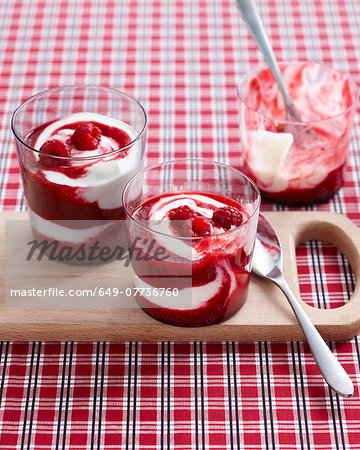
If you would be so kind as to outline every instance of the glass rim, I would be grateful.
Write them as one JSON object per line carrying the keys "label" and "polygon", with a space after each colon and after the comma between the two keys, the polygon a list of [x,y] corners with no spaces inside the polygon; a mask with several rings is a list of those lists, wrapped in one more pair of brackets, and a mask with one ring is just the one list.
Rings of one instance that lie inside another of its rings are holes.
{"label": "glass rim", "polygon": [[258,112],[257,109],[248,104],[240,93],[240,89],[246,81],[262,70],[267,68],[270,70],[268,65],[264,62],[261,63],[244,73],[236,85],[236,91],[238,99],[248,108],[260,116],[277,122],[281,124],[296,125],[300,125],[304,126],[304,124],[309,126],[329,121],[346,114],[353,109],[354,109],[359,99],[359,88],[357,84],[349,74],[338,70],[335,68],[319,62],[311,61],[293,60],[295,61],[280,61],[279,64],[280,68],[283,66],[287,66],[293,63],[307,63],[326,68],[345,76],[355,93],[354,98],[350,106],[341,112],[323,119],[309,120],[304,122],[300,121],[291,121],[284,119],[275,119],[269,115]]}
{"label": "glass rim", "polygon": [[[15,137],[19,142],[30,150],[42,155],[59,160],[68,161],[81,161],[99,159],[114,154],[120,153],[132,146],[143,136],[147,128],[148,122],[147,114],[144,107],[142,105],[137,99],[126,93],[115,88],[100,85],[82,84],[74,84],[70,85],[58,86],[40,91],[23,101],[13,112],[11,120],[11,128]],[[15,120],[18,113],[29,103],[37,97],[45,94],[55,92],[58,90],[68,89],[68,90],[77,88],[88,88],[101,89],[118,94],[126,98],[138,106],[144,117],[144,126],[134,139],[128,144],[118,149],[114,149],[109,152],[98,155],[84,156],[63,156],[51,155],[34,148],[25,142],[24,139],[19,136],[15,126]]]}
{"label": "glass rim", "polygon": [[230,234],[242,228],[253,219],[253,217],[260,211],[261,197],[260,190],[254,181],[242,172],[242,171],[231,166],[220,162],[199,158],[178,158],[149,166],[139,171],[132,177],[128,181],[123,189],[122,198],[122,203],[125,213],[128,218],[146,231],[158,234],[159,235],[173,238],[178,240],[187,241],[199,241],[204,238],[203,236],[195,237],[181,236],[177,236],[155,230],[154,229],[143,224],[138,219],[134,218],[127,208],[125,200],[125,196],[128,191],[131,184],[137,177],[153,169],[157,169],[167,165],[178,163],[188,163],[193,162],[210,164],[230,170],[236,173],[246,180],[251,187],[253,188],[257,195],[256,202],[256,206],[254,210],[248,218],[238,226],[232,229],[213,235],[205,236],[205,238],[219,237]]}

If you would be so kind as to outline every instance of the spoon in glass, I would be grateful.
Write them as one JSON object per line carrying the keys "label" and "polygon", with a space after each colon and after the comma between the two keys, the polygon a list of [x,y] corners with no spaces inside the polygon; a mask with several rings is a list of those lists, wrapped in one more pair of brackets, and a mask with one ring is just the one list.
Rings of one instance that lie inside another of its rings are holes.
{"label": "spoon in glass", "polygon": [[[309,128],[307,123],[303,122],[286,88],[282,78],[278,63],[259,14],[256,7],[254,0],[236,0],[236,3],[242,17],[248,28],[250,33],[262,54],[270,69],[283,97],[285,105],[285,112],[287,123],[285,127],[285,131],[290,132],[295,138],[299,138],[299,133],[302,133],[301,139],[305,139],[305,134],[308,141],[309,137],[317,139],[315,132]],[[307,142],[307,144],[311,144],[311,142]]]}
{"label": "spoon in glass", "polygon": [[335,392],[344,397],[351,397],[354,392],[354,387],[350,378],[339,362],[329,348],[307,315],[288,285],[284,277],[282,267],[282,254],[280,241],[278,236],[272,225],[264,216],[260,215],[253,257],[253,272],[259,276],[272,281],[281,289],[287,298],[297,318],[309,345],[311,351],[323,377],[328,384]]}

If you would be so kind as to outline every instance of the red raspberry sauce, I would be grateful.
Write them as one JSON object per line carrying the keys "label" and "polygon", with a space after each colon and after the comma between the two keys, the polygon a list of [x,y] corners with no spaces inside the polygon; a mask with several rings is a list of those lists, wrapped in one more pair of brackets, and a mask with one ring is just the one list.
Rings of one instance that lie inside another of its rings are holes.
{"label": "red raspberry sauce", "polygon": [[[346,166],[345,163],[334,170],[329,172],[325,179],[315,187],[307,189],[301,189],[287,188],[286,190],[277,192],[268,192],[264,189],[260,189],[263,198],[280,203],[284,203],[288,205],[297,205],[313,203],[319,203],[327,200],[333,196],[343,185]],[[243,171],[258,185],[257,177],[252,172],[246,164],[244,164]]]}

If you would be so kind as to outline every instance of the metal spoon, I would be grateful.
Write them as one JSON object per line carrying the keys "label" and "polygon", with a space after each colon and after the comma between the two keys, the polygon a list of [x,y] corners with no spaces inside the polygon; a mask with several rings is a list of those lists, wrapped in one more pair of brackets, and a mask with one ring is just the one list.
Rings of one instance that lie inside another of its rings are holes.
{"label": "metal spoon", "polygon": [[[240,11],[242,18],[247,25],[249,30],[259,49],[262,53],[278,85],[285,102],[286,119],[291,122],[297,122],[301,124],[302,121],[290,96],[286,88],[282,79],[280,70],[275,56],[269,40],[257,9],[253,0],[236,0],[237,6]],[[303,128],[304,125],[300,126]]]}
{"label": "metal spoon", "polygon": [[280,241],[272,225],[264,216],[260,215],[256,240],[253,258],[253,272],[262,277],[273,281],[283,292],[287,298],[297,318],[310,347],[312,353],[321,373],[328,384],[335,392],[344,397],[351,397],[354,392],[352,381],[339,362],[329,348],[303,309],[288,285],[283,275],[282,266],[282,254]]}

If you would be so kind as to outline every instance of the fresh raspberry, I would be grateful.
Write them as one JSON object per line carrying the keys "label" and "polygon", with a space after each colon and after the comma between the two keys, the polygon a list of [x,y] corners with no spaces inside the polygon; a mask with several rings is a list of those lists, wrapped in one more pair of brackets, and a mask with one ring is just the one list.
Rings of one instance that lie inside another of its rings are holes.
{"label": "fresh raspberry", "polygon": [[202,216],[199,216],[191,218],[185,220],[181,228],[181,232],[183,236],[190,237],[202,237],[207,236],[211,234],[211,225],[208,219]]}
{"label": "fresh raspberry", "polygon": [[[66,142],[56,139],[52,139],[47,141],[40,147],[40,151],[49,155],[65,157],[71,157],[71,150],[69,146]],[[63,164],[66,164],[66,159],[65,161],[60,159],[54,158],[40,154],[40,160],[43,165],[47,167],[52,167]]]}
{"label": "fresh raspberry", "polygon": [[195,235],[201,237],[206,236],[211,234],[211,225],[207,219],[204,217],[200,216],[191,219],[192,224],[192,230]]}
{"label": "fresh raspberry", "polygon": [[236,227],[241,225],[242,221],[242,216],[241,212],[237,209],[231,206],[226,206],[228,207],[223,207],[219,208],[213,213],[212,220],[213,224],[226,230],[229,230],[232,226]]}
{"label": "fresh raspberry", "polygon": [[196,215],[195,211],[185,204],[184,206],[180,206],[169,211],[169,212],[168,216],[170,220],[175,221],[182,221],[195,217]]}
{"label": "fresh raspberry", "polygon": [[97,148],[100,142],[102,134],[100,129],[92,123],[90,122],[88,123],[83,123],[78,125],[71,137],[71,141],[74,146],[79,150],[93,150]]}
{"label": "fresh raspberry", "polygon": [[40,151],[47,154],[57,156],[67,157],[71,156],[71,152],[70,148],[67,143],[58,139],[52,139],[47,141],[40,147]]}

